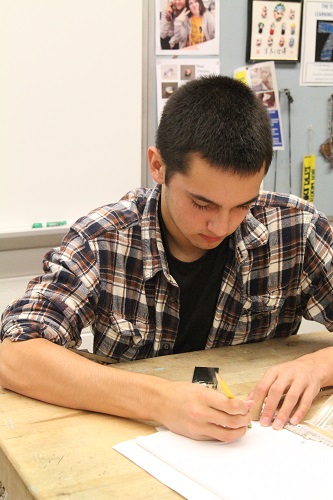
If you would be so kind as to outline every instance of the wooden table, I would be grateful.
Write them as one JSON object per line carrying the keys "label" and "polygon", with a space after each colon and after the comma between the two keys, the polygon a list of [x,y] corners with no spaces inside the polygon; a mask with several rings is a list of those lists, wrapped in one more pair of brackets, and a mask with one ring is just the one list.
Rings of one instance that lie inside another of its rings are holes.
{"label": "wooden table", "polygon": [[[83,411],[72,410],[37,401],[0,388],[0,478],[9,493],[11,500],[68,498],[73,499],[158,499],[181,498],[178,494],[168,488],[112,448],[116,443],[155,432],[152,424]],[[152,374],[165,379],[191,381],[194,367],[199,366],[219,367],[234,394],[241,397],[247,394],[270,366],[333,345],[333,336],[326,331],[259,343],[168,356],[116,365],[118,369],[124,369],[139,373]]]}

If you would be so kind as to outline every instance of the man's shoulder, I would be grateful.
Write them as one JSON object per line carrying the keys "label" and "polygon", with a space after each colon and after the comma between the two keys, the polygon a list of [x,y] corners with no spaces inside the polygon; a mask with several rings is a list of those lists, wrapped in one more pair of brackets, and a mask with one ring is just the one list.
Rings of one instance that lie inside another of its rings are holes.
{"label": "man's shoulder", "polygon": [[261,191],[258,198],[255,203],[254,207],[266,209],[288,210],[292,212],[304,212],[313,214],[317,214],[319,213],[315,206],[311,203],[295,195],[275,192],[269,191]]}
{"label": "man's shoulder", "polygon": [[302,226],[305,233],[313,230],[319,233],[328,233],[332,234],[332,227],[326,216],[315,207],[315,205],[295,195],[286,194],[268,191],[261,191],[258,198],[251,209],[252,216],[259,222],[263,223],[265,227],[274,230],[278,227],[288,227],[296,225]]}
{"label": "man's shoulder", "polygon": [[152,193],[152,189],[146,188],[139,188],[130,191],[123,196],[119,201],[98,207],[79,219],[72,225],[72,229],[89,239],[99,237],[105,233],[112,231],[119,231],[129,229],[134,227],[140,225],[143,213],[147,204],[148,199]]}

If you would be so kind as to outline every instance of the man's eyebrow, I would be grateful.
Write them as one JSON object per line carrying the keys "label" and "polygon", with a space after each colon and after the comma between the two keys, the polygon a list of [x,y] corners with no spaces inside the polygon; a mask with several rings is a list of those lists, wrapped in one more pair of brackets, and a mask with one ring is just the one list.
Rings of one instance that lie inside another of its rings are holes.
{"label": "man's eyebrow", "polygon": [[[189,192],[188,193],[188,194],[199,201],[200,201],[218,206],[219,205],[215,202],[201,195],[195,193]],[[251,199],[240,204],[239,206],[243,206],[248,205],[254,202],[258,199],[259,194],[257,195]]]}
{"label": "man's eyebrow", "polygon": [[239,206],[243,206],[252,204],[253,202],[257,201],[259,194],[257,195],[251,199],[239,205]]}

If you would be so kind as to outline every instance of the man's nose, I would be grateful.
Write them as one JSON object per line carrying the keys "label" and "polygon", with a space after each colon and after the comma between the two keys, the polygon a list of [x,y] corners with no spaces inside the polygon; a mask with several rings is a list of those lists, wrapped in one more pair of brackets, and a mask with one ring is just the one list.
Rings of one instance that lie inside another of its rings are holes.
{"label": "man's nose", "polygon": [[230,221],[229,214],[219,214],[219,216],[212,219],[208,222],[208,228],[210,232],[217,236],[224,236],[228,234],[229,227]]}

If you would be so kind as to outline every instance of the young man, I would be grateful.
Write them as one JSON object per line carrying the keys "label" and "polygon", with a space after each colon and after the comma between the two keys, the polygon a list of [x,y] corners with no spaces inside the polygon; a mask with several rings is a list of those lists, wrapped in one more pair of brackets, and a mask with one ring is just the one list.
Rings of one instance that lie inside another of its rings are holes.
{"label": "young man", "polygon": [[[183,86],[167,101],[158,130],[156,147],[149,148],[148,154],[152,177],[158,183],[154,189],[138,189],[130,192],[116,204],[102,207],[75,223],[59,248],[47,253],[44,264],[44,275],[30,282],[24,297],[9,306],[4,313],[0,351],[0,385],[26,395],[59,405],[160,422],[173,431],[197,439],[235,440],[246,432],[252,404],[267,397],[261,423],[280,429],[290,417],[294,425],[302,419],[321,387],[333,384],[333,347],[271,368],[255,388],[249,401],[229,400],[222,395],[196,384],[158,380],[154,377],[121,371],[94,363],[64,348],[80,342],[81,329],[91,323],[94,333],[94,352],[121,361],[289,336],[297,332],[302,316],[322,323],[333,331],[333,233],[325,217],[301,199],[267,192],[259,193],[260,185],[272,159],[271,127],[265,108],[247,86],[228,77],[214,76],[192,81]],[[274,414],[281,397],[286,392],[284,402],[274,421]]]}

